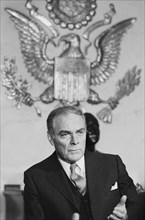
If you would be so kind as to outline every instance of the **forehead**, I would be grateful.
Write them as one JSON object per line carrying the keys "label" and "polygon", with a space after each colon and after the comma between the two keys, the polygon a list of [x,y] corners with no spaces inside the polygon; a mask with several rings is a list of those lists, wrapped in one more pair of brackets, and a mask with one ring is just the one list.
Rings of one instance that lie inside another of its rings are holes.
{"label": "forehead", "polygon": [[86,127],[85,118],[84,118],[80,115],[79,115],[72,113],[68,113],[65,115],[60,115],[55,118],[53,122],[53,127],[55,132],[60,132],[58,131],[65,130],[71,131],[80,130],[78,129],[84,128]]}

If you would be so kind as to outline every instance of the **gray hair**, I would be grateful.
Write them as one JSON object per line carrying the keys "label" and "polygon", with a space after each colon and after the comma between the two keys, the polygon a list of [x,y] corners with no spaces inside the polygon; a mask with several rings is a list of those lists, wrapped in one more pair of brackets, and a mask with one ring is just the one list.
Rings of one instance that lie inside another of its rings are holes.
{"label": "gray hair", "polygon": [[53,123],[54,119],[60,116],[60,115],[64,115],[64,116],[70,113],[71,113],[82,116],[82,117],[84,120],[85,122],[85,117],[82,111],[79,107],[73,106],[62,106],[64,107],[59,107],[51,111],[47,118],[47,127],[48,133],[52,136],[54,134]]}

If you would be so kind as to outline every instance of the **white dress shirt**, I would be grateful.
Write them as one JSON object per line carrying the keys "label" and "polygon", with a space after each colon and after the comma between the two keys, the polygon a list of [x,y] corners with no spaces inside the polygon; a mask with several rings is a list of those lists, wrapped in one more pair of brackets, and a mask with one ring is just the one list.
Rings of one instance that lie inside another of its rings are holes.
{"label": "white dress shirt", "polygon": [[[84,155],[81,159],[76,162],[77,165],[75,171],[77,174],[85,178],[86,177],[85,170],[85,166]],[[67,162],[58,157],[58,159],[64,170],[69,178],[70,178],[71,171],[70,170],[70,163]]]}

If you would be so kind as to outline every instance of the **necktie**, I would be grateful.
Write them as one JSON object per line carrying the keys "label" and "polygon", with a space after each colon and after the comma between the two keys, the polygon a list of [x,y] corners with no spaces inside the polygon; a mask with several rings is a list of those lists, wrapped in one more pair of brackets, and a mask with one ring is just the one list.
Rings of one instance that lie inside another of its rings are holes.
{"label": "necktie", "polygon": [[75,169],[77,165],[75,162],[73,165],[72,163],[70,167],[71,173],[70,178],[81,194],[84,195],[86,191],[86,179],[83,177],[82,177],[75,172]]}

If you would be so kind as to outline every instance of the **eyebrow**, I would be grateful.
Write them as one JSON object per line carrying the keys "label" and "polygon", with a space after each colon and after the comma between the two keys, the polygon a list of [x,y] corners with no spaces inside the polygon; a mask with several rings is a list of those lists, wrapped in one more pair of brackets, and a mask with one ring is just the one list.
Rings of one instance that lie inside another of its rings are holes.
{"label": "eyebrow", "polygon": [[77,132],[80,131],[85,131],[87,129],[85,128],[79,128],[81,129],[77,130]]}
{"label": "eyebrow", "polygon": [[58,132],[60,133],[58,134],[65,133],[72,133],[70,131],[66,130],[62,130]]}
{"label": "eyebrow", "polygon": [[[67,130],[66,130],[63,130],[59,131],[59,134],[65,133],[70,134],[72,132]],[[87,128],[81,128],[77,130],[76,131],[76,132],[83,131],[87,130],[85,129]]]}

